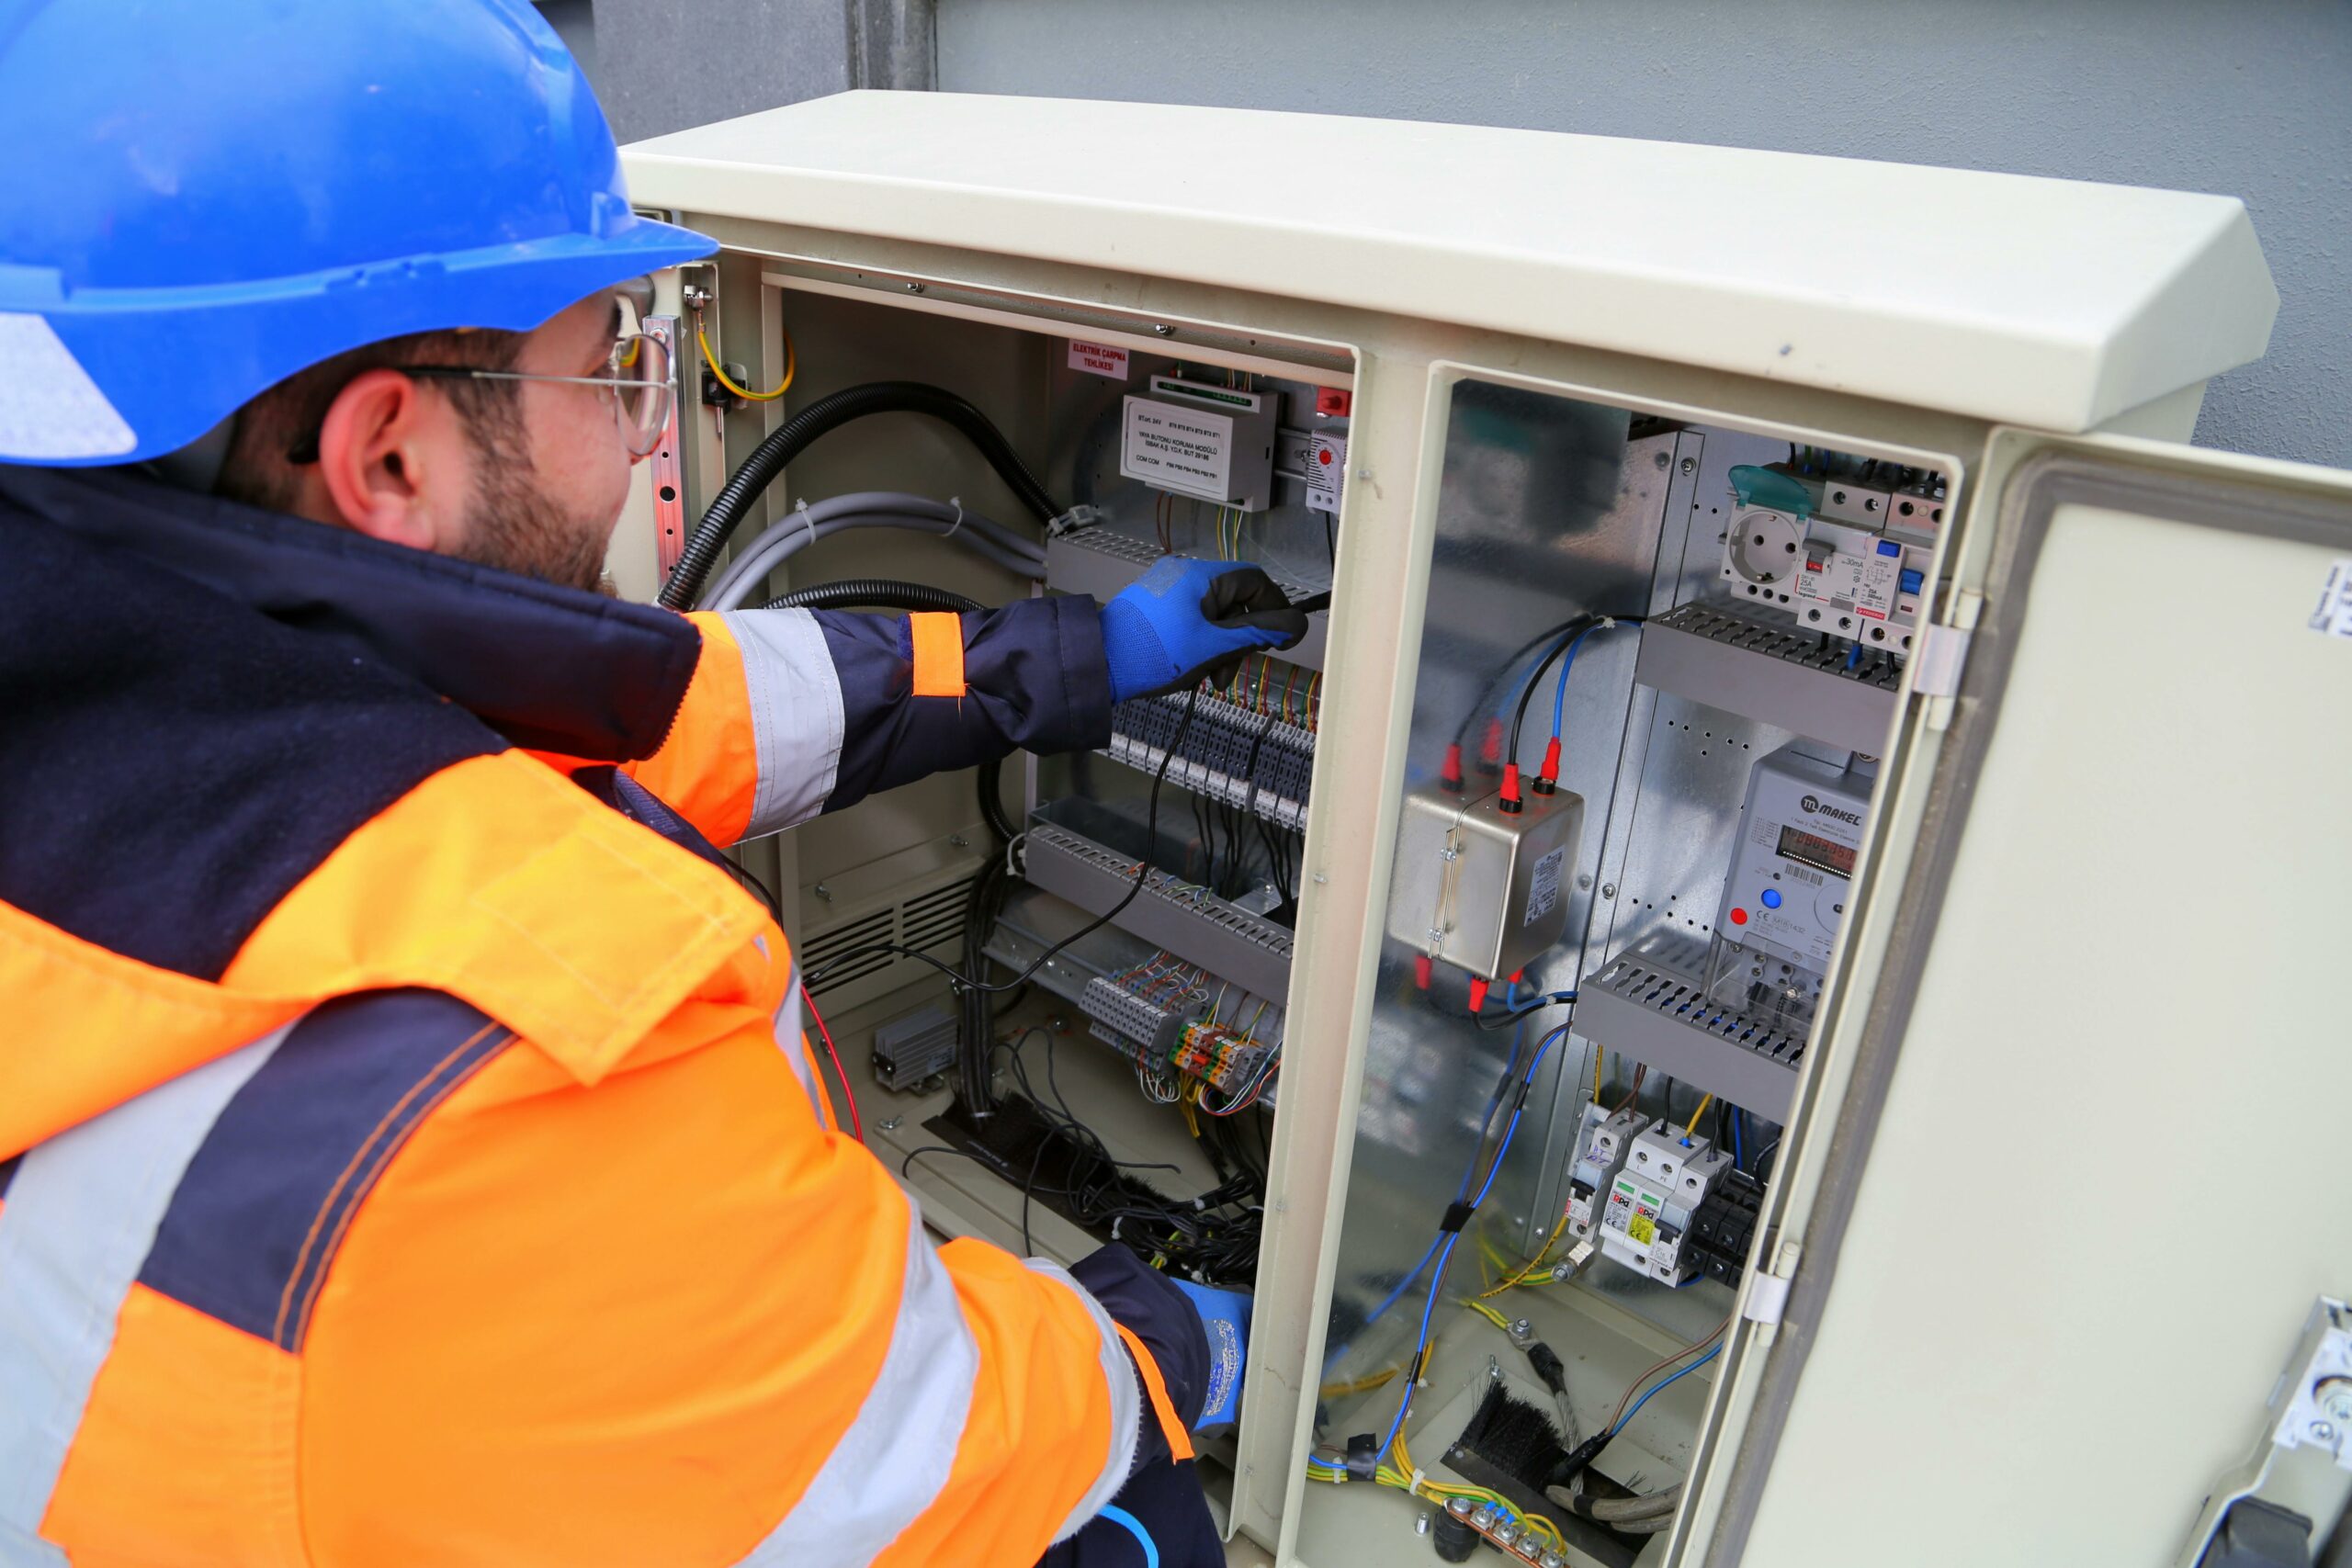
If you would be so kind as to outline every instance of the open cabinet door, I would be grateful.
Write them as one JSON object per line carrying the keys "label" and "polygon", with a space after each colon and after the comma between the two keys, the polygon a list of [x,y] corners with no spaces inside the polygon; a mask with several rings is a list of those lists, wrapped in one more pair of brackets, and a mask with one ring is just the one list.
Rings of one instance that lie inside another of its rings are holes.
{"label": "open cabinet door", "polygon": [[1718,1433],[1729,1476],[1680,1560],[1771,1567],[2194,1563],[2202,1505],[2278,1424],[2265,1409],[2320,1297],[2352,1293],[2352,475],[2111,438],[2063,439],[2009,431],[1991,445],[1943,621],[1973,627],[1942,745],[1913,749],[1928,800],[1865,1032],[1865,1055],[1820,1164],[1792,1291],[1738,1427]]}

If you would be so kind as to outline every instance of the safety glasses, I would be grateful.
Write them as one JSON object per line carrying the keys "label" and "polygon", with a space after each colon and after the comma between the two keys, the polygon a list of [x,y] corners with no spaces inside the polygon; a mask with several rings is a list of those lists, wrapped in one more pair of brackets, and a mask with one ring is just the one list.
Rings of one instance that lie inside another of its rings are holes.
{"label": "safety glasses", "polygon": [[644,457],[654,450],[669,423],[674,393],[670,349],[662,340],[634,330],[616,339],[604,375],[571,377],[451,366],[400,367],[408,376],[531,382],[596,387],[606,391],[614,400],[624,442],[632,456]]}
{"label": "safety glasses", "polygon": [[[671,420],[675,394],[672,355],[666,343],[638,329],[651,300],[650,279],[636,279],[616,289],[617,332],[602,375],[563,376],[458,365],[399,365],[385,367],[413,378],[552,383],[594,387],[612,398],[622,437],[631,456],[642,457],[654,451]],[[301,466],[318,461],[318,434],[314,429],[288,450],[287,459]]]}

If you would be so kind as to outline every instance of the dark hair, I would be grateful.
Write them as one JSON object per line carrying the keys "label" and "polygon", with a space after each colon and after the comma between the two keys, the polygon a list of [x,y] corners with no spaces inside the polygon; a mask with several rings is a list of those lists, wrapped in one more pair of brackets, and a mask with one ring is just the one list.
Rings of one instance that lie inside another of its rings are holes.
{"label": "dark hair", "polygon": [[[358,376],[370,369],[415,366],[463,366],[484,369],[510,369],[517,359],[525,334],[502,330],[468,328],[433,331],[386,339],[353,349],[300,370],[254,398],[240,411],[231,446],[214,486],[217,494],[275,511],[289,511],[295,500],[297,468],[315,458],[319,430],[337,396]],[[518,382],[434,377],[433,383],[465,418],[469,434],[484,448],[510,449],[520,444]]]}

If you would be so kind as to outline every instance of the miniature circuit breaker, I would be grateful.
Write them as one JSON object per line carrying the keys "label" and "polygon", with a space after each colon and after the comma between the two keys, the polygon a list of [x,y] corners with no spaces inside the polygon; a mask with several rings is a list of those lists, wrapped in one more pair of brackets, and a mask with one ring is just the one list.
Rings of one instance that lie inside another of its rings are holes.
{"label": "miniature circuit breaker", "polygon": [[1571,1173],[1567,1213],[1569,1228],[1579,1235],[1589,1235],[1611,1190],[1612,1182],[1626,1162],[1633,1139],[1645,1128],[1649,1118],[1630,1107],[1607,1115],[1598,1106],[1588,1106],[1586,1114],[1589,1131],[1584,1147]]}
{"label": "miniature circuit breaker", "polygon": [[1696,1250],[1683,1246],[1694,1217],[1717,1179],[1733,1166],[1732,1158],[1702,1136],[1679,1134],[1660,1119],[1633,1139],[1625,1163],[1610,1183],[1600,1234],[1603,1254],[1640,1274],[1667,1284],[1679,1284],[1700,1271]]}

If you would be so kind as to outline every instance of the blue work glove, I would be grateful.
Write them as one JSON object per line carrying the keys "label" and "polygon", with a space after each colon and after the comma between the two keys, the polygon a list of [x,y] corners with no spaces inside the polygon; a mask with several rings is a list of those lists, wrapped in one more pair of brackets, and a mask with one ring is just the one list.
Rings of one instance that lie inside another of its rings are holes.
{"label": "blue work glove", "polygon": [[1193,1426],[1195,1431],[1232,1422],[1237,1418],[1253,1299],[1248,1293],[1203,1286],[1178,1279],[1170,1280],[1189,1298],[1201,1319],[1209,1342],[1210,1359],[1208,1386],[1202,1414]]}
{"label": "blue work glove", "polygon": [[1114,703],[1191,688],[1203,680],[1227,677],[1249,652],[1287,649],[1301,640],[1308,627],[1306,613],[1292,608],[1284,592],[1258,568],[1170,556],[1161,558],[1102,609],[1101,628]]}

